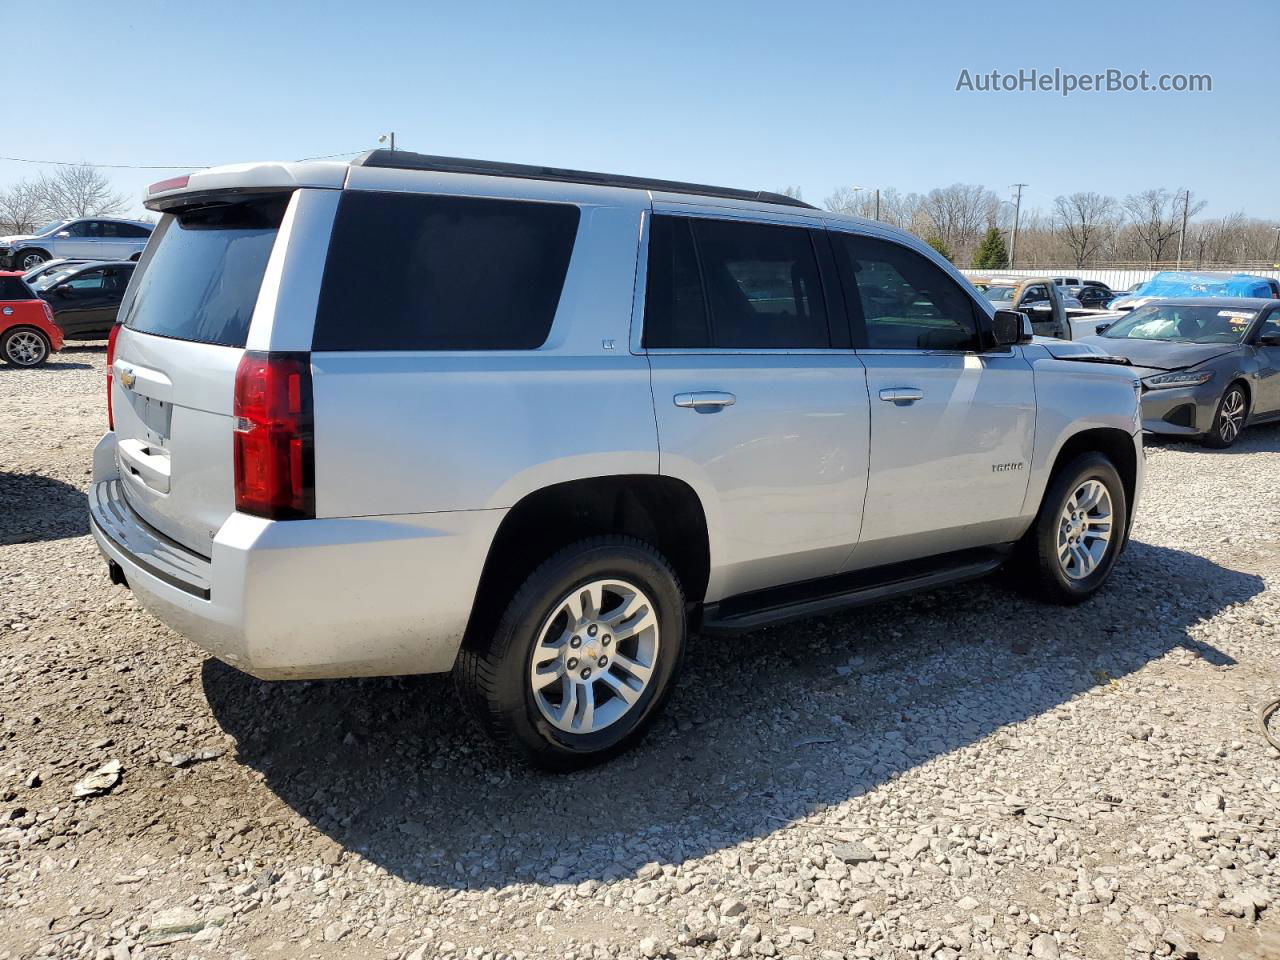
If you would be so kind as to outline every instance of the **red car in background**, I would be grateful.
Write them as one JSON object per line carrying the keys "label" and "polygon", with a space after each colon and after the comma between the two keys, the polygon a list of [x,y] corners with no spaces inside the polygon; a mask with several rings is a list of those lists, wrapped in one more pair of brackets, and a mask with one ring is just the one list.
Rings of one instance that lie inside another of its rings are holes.
{"label": "red car in background", "polygon": [[60,350],[63,345],[62,331],[55,324],[50,306],[27,286],[19,272],[0,271],[0,359],[13,366],[32,367],[42,365],[52,352]]}

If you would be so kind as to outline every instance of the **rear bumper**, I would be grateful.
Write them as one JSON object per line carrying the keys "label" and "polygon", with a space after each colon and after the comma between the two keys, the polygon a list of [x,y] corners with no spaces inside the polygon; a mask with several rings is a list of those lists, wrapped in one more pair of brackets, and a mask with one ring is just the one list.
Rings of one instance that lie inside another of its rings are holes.
{"label": "rear bumper", "polygon": [[[469,511],[417,515],[276,522],[237,513],[229,517],[213,540],[211,558],[200,557],[146,525],[124,501],[118,482],[97,472],[90,494],[91,530],[104,557],[118,564],[140,604],[157,618],[220,660],[262,679],[325,678],[440,672],[451,669],[462,639],[489,544],[505,511]],[[105,462],[102,444],[115,445],[110,433],[95,452],[95,466]]]}

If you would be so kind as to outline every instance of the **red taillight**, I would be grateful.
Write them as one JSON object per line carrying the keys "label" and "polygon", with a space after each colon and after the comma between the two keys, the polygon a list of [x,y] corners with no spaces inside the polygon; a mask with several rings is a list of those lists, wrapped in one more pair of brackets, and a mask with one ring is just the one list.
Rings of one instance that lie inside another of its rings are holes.
{"label": "red taillight", "polygon": [[[106,359],[106,377],[107,407],[109,426],[109,430],[114,430],[113,406],[112,399],[113,371],[113,364],[117,340],[120,328],[120,324],[114,324],[111,329],[108,340]],[[46,303],[46,310],[49,309]]]}
{"label": "red taillight", "polygon": [[183,175],[167,179],[151,184],[148,189],[148,194],[154,194],[166,191],[183,188],[189,185],[189,175]]}
{"label": "red taillight", "polygon": [[314,517],[314,458],[310,359],[307,353],[277,353],[245,352],[237,370],[234,392],[234,481],[236,510],[272,519],[294,519]]}

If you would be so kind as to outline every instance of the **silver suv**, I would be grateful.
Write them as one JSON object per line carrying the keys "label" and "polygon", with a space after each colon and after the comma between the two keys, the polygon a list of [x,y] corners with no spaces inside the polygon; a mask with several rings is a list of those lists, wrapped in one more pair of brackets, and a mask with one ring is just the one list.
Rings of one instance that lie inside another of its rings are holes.
{"label": "silver suv", "polygon": [[146,222],[100,217],[58,221],[47,225],[33,234],[0,237],[0,266],[23,271],[28,271],[49,260],[60,258],[87,260],[138,260],[151,236],[153,225]]}
{"label": "silver suv", "polygon": [[1060,604],[1085,600],[1106,581],[1126,541],[1144,472],[1136,384],[1128,368],[1079,343],[1033,340],[1022,315],[996,311],[945,261],[914,237],[877,223],[827,213],[782,196],[574,171],[375,151],[351,163],[265,164],[213,169],[153,187],[147,205],[164,215],[128,289],[109,357],[109,430],[95,451],[91,527],[115,582],[127,583],[145,608],[218,658],[260,678],[342,677],[452,671],[463,698],[489,732],[541,766],[563,769],[601,761],[636,743],[670,693],[688,633],[732,633],[986,575],[1010,561],[1035,594]]}

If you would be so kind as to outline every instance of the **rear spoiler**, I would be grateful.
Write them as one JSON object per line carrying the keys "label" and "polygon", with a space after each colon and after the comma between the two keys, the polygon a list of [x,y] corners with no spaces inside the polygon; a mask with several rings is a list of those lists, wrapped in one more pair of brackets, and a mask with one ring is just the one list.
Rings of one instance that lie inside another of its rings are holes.
{"label": "rear spoiler", "polygon": [[156,182],[149,187],[143,204],[150,210],[161,212],[214,200],[225,200],[238,196],[289,192],[302,187],[340,189],[344,186],[350,167],[347,163],[313,162],[285,163],[274,162],[228,165],[210,168]]}

